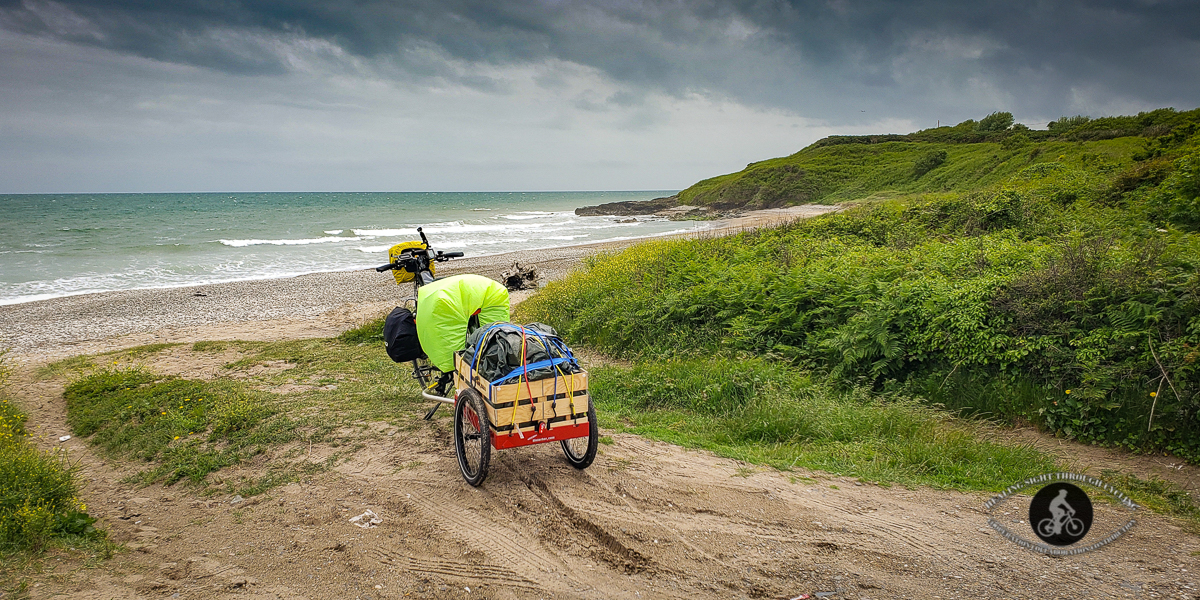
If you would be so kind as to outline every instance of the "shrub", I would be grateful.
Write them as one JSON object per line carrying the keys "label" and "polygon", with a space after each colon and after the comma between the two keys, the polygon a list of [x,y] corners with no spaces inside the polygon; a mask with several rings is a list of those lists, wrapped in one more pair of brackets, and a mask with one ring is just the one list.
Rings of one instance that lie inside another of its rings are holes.
{"label": "shrub", "polygon": [[1119,200],[1122,196],[1143,186],[1158,186],[1171,172],[1172,166],[1170,161],[1164,159],[1140,161],[1118,173],[1112,182],[1112,189],[1110,195],[1112,199]]}
{"label": "shrub", "polygon": [[1001,148],[1007,150],[1014,150],[1023,146],[1029,142],[1029,137],[1024,133],[1019,132],[1008,136],[1001,143]]}
{"label": "shrub", "polygon": [[913,172],[914,178],[919,178],[941,165],[946,161],[948,154],[945,150],[930,150],[915,161],[913,168]]}
{"label": "shrub", "polygon": [[1062,117],[1052,122],[1048,123],[1048,129],[1053,133],[1061,134],[1092,121],[1089,117],[1081,115],[1077,115],[1072,117]]}
{"label": "shrub", "polygon": [[1007,130],[1014,124],[1014,118],[1011,112],[1000,112],[998,111],[990,114],[979,121],[976,126],[976,130],[983,132],[995,132]]}
{"label": "shrub", "polygon": [[27,442],[24,438],[28,435],[25,428],[26,415],[22,412],[4,396],[0,396],[0,447],[19,446]]}
{"label": "shrub", "polygon": [[[90,534],[95,531],[91,524],[96,520],[87,515],[85,505],[78,500],[77,472],[61,454],[40,451],[28,444],[25,426],[26,416],[12,404],[8,398],[0,394],[0,553],[25,550],[41,550],[54,536],[66,534]],[[7,366],[0,361],[0,379],[7,379],[9,371]]]}
{"label": "shrub", "polygon": [[41,550],[55,535],[91,533],[94,520],[86,514],[86,506],[77,499],[76,470],[69,465],[62,456],[40,451],[24,443],[0,445],[0,550]]}
{"label": "shrub", "polygon": [[1200,152],[1194,152],[1177,159],[1174,163],[1173,172],[1165,178],[1162,184],[1151,198],[1151,215],[1161,223],[1168,223],[1190,232],[1200,232]]}

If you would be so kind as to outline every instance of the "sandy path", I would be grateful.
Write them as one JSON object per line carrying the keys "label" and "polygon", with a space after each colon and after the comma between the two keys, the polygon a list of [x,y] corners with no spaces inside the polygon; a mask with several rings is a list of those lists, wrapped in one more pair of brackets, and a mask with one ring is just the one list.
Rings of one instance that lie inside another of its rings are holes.
{"label": "sandy path", "polygon": [[[590,469],[578,472],[565,463],[556,445],[493,453],[492,470],[482,489],[469,488],[457,472],[447,417],[405,433],[381,424],[379,436],[335,470],[240,502],[227,496],[207,498],[182,486],[137,488],[121,482],[130,465],[98,459],[84,443],[73,439],[65,443],[88,481],[87,502],[116,539],[133,549],[91,569],[76,560],[52,561],[30,590],[33,598],[212,598],[216,599],[425,598],[795,598],[802,593],[835,592],[832,598],[1195,598],[1200,540],[1158,516],[1143,514],[1128,537],[1098,552],[1070,558],[1048,558],[1022,550],[988,529],[981,505],[986,495],[882,487],[805,471],[783,473],[628,435],[614,435]],[[60,382],[34,382],[26,374],[16,388],[47,439],[65,431]],[[347,520],[369,508],[384,519],[377,528],[359,529]],[[1097,504],[1097,527],[1107,527],[1125,516],[1114,508]],[[1002,517],[1015,528],[1025,516],[1017,512]],[[332,449],[312,448],[318,458]]]}

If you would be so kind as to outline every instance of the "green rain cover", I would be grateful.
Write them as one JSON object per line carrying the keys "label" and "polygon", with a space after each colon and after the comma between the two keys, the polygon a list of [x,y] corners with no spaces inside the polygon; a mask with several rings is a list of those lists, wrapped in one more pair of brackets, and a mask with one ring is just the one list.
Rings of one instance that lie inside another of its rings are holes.
{"label": "green rain cover", "polygon": [[479,321],[481,325],[510,320],[508,291],[502,284],[483,276],[467,274],[444,278],[423,286],[418,290],[417,333],[423,350],[433,365],[444,372],[450,372],[453,368],[453,353],[464,348],[469,318],[480,309]]}

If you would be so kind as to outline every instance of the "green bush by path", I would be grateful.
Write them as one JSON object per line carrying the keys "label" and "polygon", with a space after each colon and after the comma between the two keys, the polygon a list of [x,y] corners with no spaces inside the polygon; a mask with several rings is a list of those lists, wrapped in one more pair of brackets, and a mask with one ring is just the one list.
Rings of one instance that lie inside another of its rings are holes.
{"label": "green bush by path", "polygon": [[1014,123],[1014,118],[1011,112],[994,112],[980,120],[976,125],[976,131],[985,132],[996,132],[1005,131],[1011,128]]}
{"label": "green bush by path", "polygon": [[[13,552],[43,549],[54,537],[69,535],[98,535],[92,525],[96,520],[88,516],[85,505],[78,497],[79,486],[76,471],[61,454],[41,451],[30,445],[25,427],[26,416],[12,404],[7,397],[0,395],[0,557]],[[0,362],[0,380],[7,380],[7,371]]]}
{"label": "green bush by path", "polygon": [[681,445],[704,448],[725,456],[787,469],[797,465],[872,481],[962,489],[997,490],[1033,475],[1053,471],[1053,461],[1033,448],[1001,444],[980,438],[984,428],[951,418],[945,413],[900,396],[879,397],[861,389],[841,391],[815,382],[781,363],[759,359],[698,358],[679,360],[645,361],[631,368],[607,367],[592,370],[590,388],[602,419],[608,424]]}
{"label": "green bush by path", "polygon": [[932,150],[919,157],[914,165],[913,172],[915,178],[919,178],[928,172],[944,163],[949,154],[944,150]]}

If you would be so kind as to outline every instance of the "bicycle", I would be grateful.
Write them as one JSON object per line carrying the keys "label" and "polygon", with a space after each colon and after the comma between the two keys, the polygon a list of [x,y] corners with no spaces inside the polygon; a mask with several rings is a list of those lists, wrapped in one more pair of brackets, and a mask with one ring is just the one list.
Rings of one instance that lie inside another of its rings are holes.
{"label": "bicycle", "polygon": [[[472,486],[478,487],[487,476],[492,448],[501,449],[555,441],[559,441],[569,464],[578,469],[587,468],[593,462],[597,452],[599,435],[594,406],[588,398],[585,423],[578,423],[579,414],[569,415],[577,422],[551,429],[544,414],[540,423],[534,426],[536,434],[527,439],[521,430],[529,424],[511,423],[508,436],[498,436],[489,419],[488,407],[496,408],[489,399],[485,399],[473,383],[461,376],[455,381],[454,373],[443,373],[422,356],[412,360],[413,376],[421,386],[421,397],[436,403],[423,417],[429,421],[443,403],[454,405],[454,433],[456,453],[463,477]],[[414,295],[412,312],[415,316],[419,308],[416,301],[421,287],[435,281],[433,264],[464,256],[462,252],[441,252],[432,249],[422,229],[417,227],[421,241],[396,246],[402,249],[390,263],[377,267],[375,271],[401,270],[411,275]],[[457,389],[453,397],[445,396],[452,381]],[[547,396],[552,402],[561,397],[556,389]],[[534,399],[531,388],[527,403],[532,409]],[[513,430],[520,432],[520,440],[513,439]],[[511,405],[515,410],[520,401],[518,397]],[[555,419],[562,420],[555,412]],[[542,408],[545,412],[543,397]]]}
{"label": "bicycle", "polygon": [[1042,537],[1051,537],[1065,530],[1068,536],[1074,537],[1078,536],[1084,531],[1084,524],[1082,520],[1065,513],[1060,520],[1060,523],[1049,517],[1041,520],[1038,524],[1038,531]]}
{"label": "bicycle", "polygon": [[[448,252],[436,251],[431,248],[422,228],[418,226],[417,231],[421,239],[420,246],[413,244],[406,248],[390,263],[377,267],[376,271],[402,270],[410,274],[413,285],[413,316],[417,313],[416,299],[422,286],[434,281],[432,264],[464,256],[464,252]],[[447,386],[450,382],[451,375],[442,372],[431,364],[426,358],[420,357],[412,360],[413,376],[420,384],[422,397],[435,402],[434,406],[424,415],[424,420],[430,420],[442,404],[454,404],[454,400],[444,396]]]}

